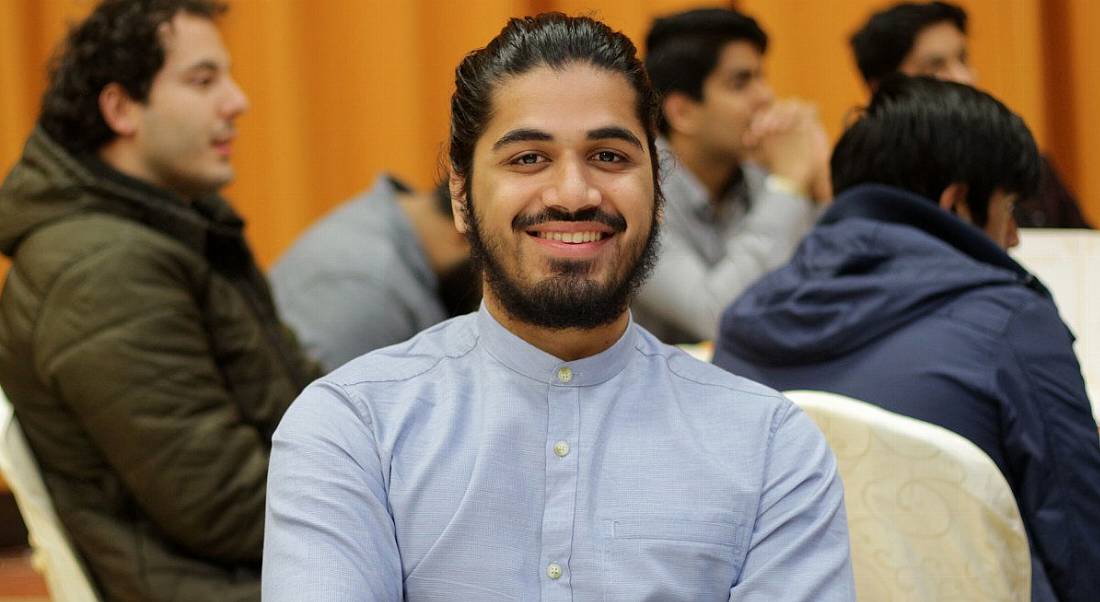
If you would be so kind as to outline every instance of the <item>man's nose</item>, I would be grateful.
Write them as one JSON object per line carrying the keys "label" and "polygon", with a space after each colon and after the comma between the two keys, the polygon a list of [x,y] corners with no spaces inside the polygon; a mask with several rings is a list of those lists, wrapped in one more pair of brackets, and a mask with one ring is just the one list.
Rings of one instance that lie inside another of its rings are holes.
{"label": "man's nose", "polygon": [[758,106],[763,107],[770,106],[775,100],[775,95],[773,90],[770,85],[764,77],[761,75],[754,79],[754,92]]}
{"label": "man's nose", "polygon": [[973,85],[976,79],[973,71],[969,65],[961,61],[954,61],[948,66],[947,79],[951,81],[968,85]]}
{"label": "man's nose", "polygon": [[227,92],[227,96],[222,106],[222,109],[226,116],[230,118],[236,117],[247,111],[250,105],[246,95],[234,79],[229,76],[227,84],[229,88]]}
{"label": "man's nose", "polygon": [[543,191],[543,203],[548,206],[571,213],[597,206],[602,202],[602,196],[598,188],[594,187],[590,179],[587,167],[581,157],[562,157],[558,160],[554,175],[555,181]]}

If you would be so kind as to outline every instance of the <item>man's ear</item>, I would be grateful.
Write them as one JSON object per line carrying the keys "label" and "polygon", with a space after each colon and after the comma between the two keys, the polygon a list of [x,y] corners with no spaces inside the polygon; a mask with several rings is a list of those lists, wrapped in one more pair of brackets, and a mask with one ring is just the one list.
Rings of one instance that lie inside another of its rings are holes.
{"label": "man's ear", "polygon": [[465,234],[468,228],[466,218],[466,193],[463,178],[458,175],[452,167],[449,175],[448,184],[450,195],[454,222],[456,230],[460,233]]}
{"label": "man's ear", "polygon": [[973,223],[971,213],[967,202],[968,186],[965,182],[954,182],[944,189],[939,199],[939,205],[942,209],[955,214],[968,223]]}
{"label": "man's ear", "polygon": [[122,137],[132,136],[136,133],[138,125],[138,103],[132,99],[120,84],[113,82],[102,88],[98,98],[99,109],[106,123],[117,136]]}
{"label": "man's ear", "polygon": [[662,99],[662,109],[665,120],[668,124],[670,132],[688,135],[693,135],[697,129],[697,116],[700,103],[682,92],[671,91]]}

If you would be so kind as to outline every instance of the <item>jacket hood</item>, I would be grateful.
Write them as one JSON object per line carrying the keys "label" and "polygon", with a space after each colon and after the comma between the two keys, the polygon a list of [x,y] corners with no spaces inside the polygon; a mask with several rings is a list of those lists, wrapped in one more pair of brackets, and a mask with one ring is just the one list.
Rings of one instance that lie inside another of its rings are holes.
{"label": "jacket hood", "polygon": [[22,240],[35,229],[73,214],[90,211],[109,213],[137,221],[172,236],[200,253],[206,252],[209,234],[240,238],[244,222],[217,194],[189,201],[168,191],[117,172],[93,156],[77,158],[55,142],[40,126],[35,129],[25,145],[23,155],[0,187],[0,252],[12,257]]}
{"label": "jacket hood", "polygon": [[1049,298],[1046,288],[979,230],[942,209],[929,200],[899,189],[880,185],[860,185],[841,194],[796,251],[790,263],[762,279],[733,304],[722,317],[719,348],[758,365],[780,366],[824,361],[845,354],[930,313],[963,292],[993,285],[1024,285]]}
{"label": "jacket hood", "polygon": [[21,158],[8,175],[0,188],[0,250],[7,255],[12,255],[20,240],[30,231],[45,223],[82,210],[92,200],[82,195],[82,190],[94,184],[95,179],[89,170],[48,137],[39,126],[28,139]]}

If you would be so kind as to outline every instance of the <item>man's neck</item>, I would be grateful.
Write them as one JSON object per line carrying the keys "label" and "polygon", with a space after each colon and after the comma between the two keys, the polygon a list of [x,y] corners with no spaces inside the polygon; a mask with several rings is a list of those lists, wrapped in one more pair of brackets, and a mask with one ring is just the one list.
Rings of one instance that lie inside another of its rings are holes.
{"label": "man's neck", "polygon": [[730,161],[729,157],[721,157],[705,152],[697,145],[674,135],[669,141],[669,145],[675,154],[678,161],[695,176],[708,192],[711,202],[715,204],[721,201],[730,185],[740,173],[740,163],[736,161]]}
{"label": "man's neck", "polygon": [[620,339],[629,323],[629,315],[626,311],[612,323],[591,329],[568,328],[564,329],[553,329],[541,327],[517,320],[508,314],[491,293],[489,285],[484,284],[484,301],[488,310],[495,320],[511,332],[533,346],[564,361],[573,361],[596,355],[610,348]]}
{"label": "man's neck", "polygon": [[190,195],[184,194],[169,187],[147,174],[141,163],[116,140],[105,145],[98,150],[96,154],[99,160],[106,166],[127,177],[141,182],[149,186],[166,191],[189,204],[195,199]]}

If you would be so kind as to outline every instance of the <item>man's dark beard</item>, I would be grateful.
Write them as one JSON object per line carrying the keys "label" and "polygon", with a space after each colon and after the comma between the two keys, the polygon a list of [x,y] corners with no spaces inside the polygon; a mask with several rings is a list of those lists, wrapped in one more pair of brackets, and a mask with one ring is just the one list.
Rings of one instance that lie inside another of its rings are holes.
{"label": "man's dark beard", "polygon": [[[523,322],[540,327],[556,329],[574,328],[589,329],[608,324],[619,318],[624,313],[633,294],[653,269],[656,260],[658,244],[657,205],[655,201],[650,233],[635,257],[620,256],[612,267],[611,280],[602,285],[586,277],[595,265],[595,260],[552,260],[551,266],[556,275],[527,288],[510,278],[499,261],[501,250],[483,239],[470,196],[466,205],[467,236],[475,264],[483,270],[488,285],[509,315]],[[523,232],[535,225],[549,221],[593,221],[609,225],[619,234],[627,228],[622,217],[608,214],[593,208],[570,214],[550,208],[534,216],[520,216],[512,221],[513,232]],[[621,268],[627,261],[634,261],[627,270]],[[628,255],[636,248],[622,249]]]}
{"label": "man's dark beard", "polygon": [[467,259],[438,276],[438,294],[448,317],[452,317],[469,313],[477,310],[481,300],[481,281],[478,269],[472,259]]}

